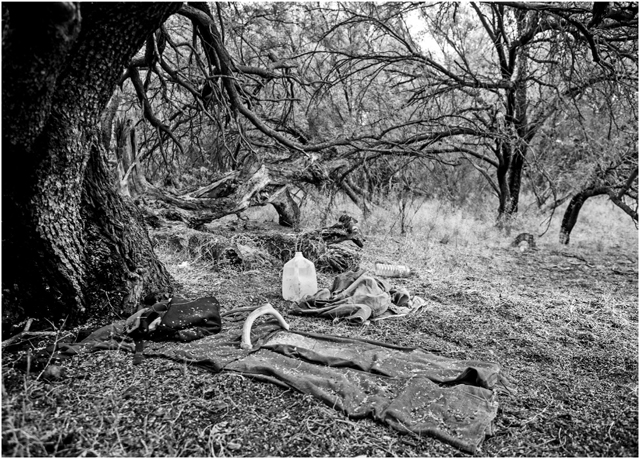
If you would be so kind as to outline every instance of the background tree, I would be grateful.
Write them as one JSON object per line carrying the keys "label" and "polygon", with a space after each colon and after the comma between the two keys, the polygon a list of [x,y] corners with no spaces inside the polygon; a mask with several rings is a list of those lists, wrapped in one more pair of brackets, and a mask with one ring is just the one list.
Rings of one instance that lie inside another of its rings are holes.
{"label": "background tree", "polygon": [[560,243],[569,244],[571,230],[577,221],[579,212],[587,198],[606,194],[612,202],[637,222],[637,95],[627,90],[616,90],[616,85],[612,87],[598,88],[588,97],[577,97],[572,104],[557,111],[545,125],[531,148],[531,187],[539,206],[551,211],[568,201],[560,231]]}
{"label": "background tree", "polygon": [[428,5],[394,4],[339,4],[331,10],[344,19],[326,29],[326,35],[356,24],[370,28],[376,50],[342,49],[329,52],[338,57],[334,72],[345,66],[361,66],[362,72],[383,71],[396,76],[392,86],[407,108],[394,114],[394,123],[399,126],[401,120],[413,129],[394,130],[380,141],[395,144],[394,155],[418,155],[426,158],[464,156],[488,180],[499,199],[498,213],[507,217],[517,212],[523,172],[531,148],[540,130],[555,112],[572,104],[575,99],[599,92],[608,87],[634,92],[637,79],[637,8],[633,4],[621,3],[613,4],[591,24],[592,30],[586,28],[593,16],[590,5],[578,3],[502,3],[477,5],[439,4]]}

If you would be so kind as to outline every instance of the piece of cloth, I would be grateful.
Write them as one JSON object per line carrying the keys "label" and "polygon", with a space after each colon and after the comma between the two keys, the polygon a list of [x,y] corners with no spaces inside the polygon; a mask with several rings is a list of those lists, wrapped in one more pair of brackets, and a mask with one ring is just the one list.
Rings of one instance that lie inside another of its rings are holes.
{"label": "piece of cloth", "polygon": [[101,350],[122,350],[134,352],[134,345],[131,341],[126,332],[126,320],[120,320],[98,329],[93,332],[79,343],[58,343],[57,351],[67,355],[72,355],[98,351]]}
{"label": "piece of cloth", "polygon": [[221,334],[188,343],[150,343],[144,354],[158,356],[203,365],[215,371],[233,371],[310,394],[353,418],[372,417],[400,431],[431,435],[468,453],[474,453],[486,436],[492,434],[492,422],[497,413],[498,405],[494,389],[499,382],[504,382],[499,365],[482,361],[450,359],[414,348],[401,347],[373,341],[299,332],[283,331],[275,324],[266,322],[252,330],[253,350],[240,350],[240,330],[226,330]]}
{"label": "piece of cloth", "polygon": [[392,287],[383,279],[374,276],[364,270],[355,271],[349,271],[340,275],[335,278],[331,289],[321,289],[315,294],[304,297],[297,305],[292,312],[292,314],[332,318],[336,321],[343,320],[355,324],[361,324],[369,320],[381,320],[389,317],[406,315],[417,311],[425,304],[424,300],[417,296],[412,299],[406,289]]}

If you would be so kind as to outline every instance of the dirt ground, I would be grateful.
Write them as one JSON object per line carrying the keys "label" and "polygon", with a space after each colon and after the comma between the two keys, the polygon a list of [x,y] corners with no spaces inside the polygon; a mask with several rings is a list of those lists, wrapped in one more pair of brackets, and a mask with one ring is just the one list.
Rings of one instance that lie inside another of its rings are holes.
{"label": "dirt ground", "polygon": [[[243,271],[218,270],[166,251],[159,252],[186,296],[216,295],[225,310],[269,302],[284,314],[293,329],[353,337],[365,337],[400,345],[420,347],[454,358],[486,360],[499,363],[515,384],[514,392],[500,392],[495,435],[484,442],[478,456],[638,456],[638,255],[619,248],[601,252],[548,244],[524,252],[505,243],[479,247],[437,243],[426,246],[400,238],[369,238],[363,253],[362,268],[372,268],[375,260],[405,260],[417,273],[412,277],[393,281],[427,300],[427,305],[416,315],[357,326],[320,319],[288,315],[291,305],[281,299],[279,269]],[[369,419],[353,420],[306,395],[231,373],[214,374],[198,367],[152,358],[134,368],[130,353],[110,351],[80,356],[63,363],[65,376],[57,381],[28,381],[3,358],[3,455],[167,456],[463,456],[459,450],[428,437],[402,434]],[[334,276],[319,274],[319,286],[329,286]]]}

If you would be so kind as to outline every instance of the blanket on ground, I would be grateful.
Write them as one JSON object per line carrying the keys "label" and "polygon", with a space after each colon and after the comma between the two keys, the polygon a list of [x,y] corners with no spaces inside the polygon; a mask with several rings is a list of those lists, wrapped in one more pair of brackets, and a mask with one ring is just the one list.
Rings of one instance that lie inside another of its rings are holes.
{"label": "blanket on ground", "polygon": [[[449,359],[420,349],[396,346],[368,340],[282,330],[278,325],[270,321],[254,326],[252,333],[253,350],[240,349],[241,330],[240,324],[232,323],[218,334],[187,342],[148,342],[144,352],[145,356],[170,358],[177,361],[202,365],[214,371],[231,371],[310,394],[353,418],[371,417],[401,431],[429,435],[446,442],[466,452],[474,453],[486,436],[492,434],[492,422],[498,410],[495,388],[502,379],[500,366],[482,361]],[[94,336],[92,350],[98,349]],[[107,340],[114,335],[103,334]]]}
{"label": "blanket on ground", "polygon": [[315,295],[308,295],[301,300],[292,312],[293,314],[318,316],[332,318],[336,320],[345,320],[351,323],[360,324],[370,320],[380,320],[391,317],[404,315],[415,312],[421,308],[426,302],[418,296],[411,297],[408,291],[403,288],[391,287],[385,280],[373,276],[364,270],[355,271],[349,271],[340,275],[335,278],[331,289],[320,289]]}
{"label": "blanket on ground", "polygon": [[474,453],[486,436],[492,434],[492,422],[497,413],[498,405],[494,389],[503,379],[499,365],[482,361],[450,359],[414,348],[395,346],[368,340],[282,330],[276,325],[267,323],[255,328],[252,334],[253,350],[247,351],[239,348],[239,331],[224,330],[221,334],[188,343],[150,343],[144,353],[207,366],[215,370],[232,371],[311,394],[330,406],[342,411],[352,418],[372,417],[400,431],[431,435],[468,453]]}

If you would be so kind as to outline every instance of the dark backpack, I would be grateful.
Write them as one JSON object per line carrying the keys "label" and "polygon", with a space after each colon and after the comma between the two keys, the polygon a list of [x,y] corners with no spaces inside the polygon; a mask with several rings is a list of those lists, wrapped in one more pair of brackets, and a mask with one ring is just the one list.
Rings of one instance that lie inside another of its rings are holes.
{"label": "dark backpack", "polygon": [[195,340],[221,332],[220,304],[215,297],[205,297],[192,301],[176,296],[172,300],[159,302],[150,307],[140,310],[126,321],[125,329],[127,334],[134,339],[135,347],[134,364],[140,364],[143,360],[144,340],[161,341],[179,341],[186,342]]}
{"label": "dark backpack", "polygon": [[160,323],[154,330],[149,332],[149,339],[154,340],[176,340],[185,342],[190,341],[214,334],[220,333],[222,327],[220,313],[220,306],[218,300],[214,297],[205,297],[192,301],[179,297],[174,297],[170,303],[167,310],[162,316]]}

